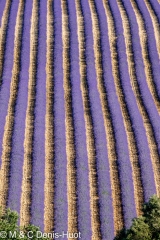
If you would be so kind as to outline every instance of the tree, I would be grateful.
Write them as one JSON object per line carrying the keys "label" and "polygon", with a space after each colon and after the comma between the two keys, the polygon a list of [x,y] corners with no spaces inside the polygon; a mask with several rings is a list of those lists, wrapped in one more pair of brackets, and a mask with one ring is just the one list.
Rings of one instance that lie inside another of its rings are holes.
{"label": "tree", "polygon": [[148,202],[143,204],[142,211],[143,212],[142,216],[139,217],[132,220],[132,226],[129,228],[131,229],[122,229],[115,238],[115,240],[160,240],[160,198],[159,198],[155,195],[153,195],[149,200]]}
{"label": "tree", "polygon": [[[39,231],[40,231],[39,227],[30,224],[26,226],[18,226],[18,219],[19,217],[17,212],[13,211],[10,209],[6,209],[3,213],[1,208],[0,210],[0,240],[8,239],[19,240],[21,239],[28,240],[28,234],[30,234],[30,239],[35,240],[37,240],[37,233]],[[45,239],[49,240],[48,239],[50,238],[42,237],[38,239],[42,240]]]}

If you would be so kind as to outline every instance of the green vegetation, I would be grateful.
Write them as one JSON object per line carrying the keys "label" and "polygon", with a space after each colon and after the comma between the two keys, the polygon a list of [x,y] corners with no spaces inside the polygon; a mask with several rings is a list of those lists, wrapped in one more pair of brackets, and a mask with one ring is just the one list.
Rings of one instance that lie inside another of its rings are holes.
{"label": "green vegetation", "polygon": [[[26,240],[28,239],[37,240],[37,232],[40,231],[39,227],[32,225],[21,227],[18,226],[18,217],[19,219],[18,213],[9,209],[6,209],[5,213],[2,212],[2,210],[0,210],[0,240],[7,239],[12,239],[17,240],[22,239]],[[38,239],[42,240],[43,239],[48,239],[50,238],[44,237],[39,237],[38,235]]]}
{"label": "green vegetation", "polygon": [[148,202],[143,205],[142,211],[144,213],[140,217],[133,219],[133,222],[131,228],[126,230],[127,229],[124,229],[119,233],[115,239],[116,240],[160,240],[160,198],[159,198],[155,195],[153,195],[149,200],[149,202]]}
{"label": "green vegetation", "polygon": [[[153,195],[149,200],[148,202],[143,205],[142,210],[143,213],[142,216],[133,219],[133,221],[132,225],[129,230],[124,229],[121,231],[119,233],[115,238],[115,240],[160,240],[160,198],[159,198],[155,195]],[[41,240],[46,239],[50,239],[45,236],[39,237],[37,238],[37,232],[40,231],[39,227],[32,225],[25,226],[21,227],[18,226],[18,217],[19,219],[18,213],[9,209],[6,209],[5,213],[0,212],[0,240],[5,239],[12,239],[16,240],[23,239],[25,240],[30,239],[36,240],[39,239]]]}

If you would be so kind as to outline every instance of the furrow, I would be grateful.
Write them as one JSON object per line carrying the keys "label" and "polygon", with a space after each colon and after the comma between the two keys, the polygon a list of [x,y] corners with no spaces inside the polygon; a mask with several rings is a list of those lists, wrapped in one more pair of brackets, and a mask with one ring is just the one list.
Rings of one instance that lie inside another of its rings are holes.
{"label": "furrow", "polygon": [[160,13],[159,2],[156,0],[157,1],[153,0],[149,0],[149,2],[154,12],[154,13],[156,16],[158,20],[158,21],[160,25]]}
{"label": "furrow", "polygon": [[11,84],[10,91],[10,95],[8,107],[8,113],[7,113],[5,125],[4,129],[3,142],[2,159],[2,163],[0,175],[1,186],[0,189],[0,205],[5,208],[7,203],[8,189],[9,180],[10,158],[12,146],[12,136],[14,124],[14,120],[15,116],[14,115],[15,107],[18,91],[19,78],[20,68],[20,58],[21,44],[22,34],[23,20],[24,4],[24,0],[20,1],[17,15],[15,31],[14,48],[14,53],[13,66]]}
{"label": "furrow", "polygon": [[34,118],[35,120],[34,111],[35,106],[36,88],[36,76],[37,68],[36,70],[37,64],[37,56],[38,34],[38,8],[39,10],[38,4],[39,4],[38,0],[34,0],[33,3],[31,22],[30,39],[30,62],[29,73],[28,94],[28,99],[26,116],[25,129],[24,150],[24,159],[23,172],[22,189],[21,200],[20,221],[20,225],[26,225],[30,223],[31,217],[31,203],[32,195],[31,197],[32,187],[32,167],[33,151],[33,147],[34,125]]}
{"label": "furrow", "polygon": [[[131,121],[129,119],[129,114],[127,114],[128,123],[126,126],[126,128],[128,132],[128,136],[130,148],[130,153],[133,171],[134,180],[135,184],[135,199],[137,206],[137,213],[139,216],[142,212],[141,211],[142,205],[144,200],[142,183],[141,176],[141,171],[139,163],[138,155],[135,137],[134,134]],[[136,81],[133,66],[133,58],[131,50],[131,46],[132,44],[130,36],[130,29],[125,12],[123,8],[123,6],[120,0],[117,0],[118,6],[121,14],[124,32],[125,42],[126,46],[126,50],[128,65],[130,77],[134,81]],[[120,95],[124,94],[123,93],[121,88],[121,92]]]}
{"label": "furrow", "polygon": [[32,0],[26,0],[25,3],[23,21],[23,29],[21,42],[20,61],[20,68],[19,77],[18,90],[15,108],[14,117],[14,125],[12,137],[12,149],[10,159],[10,167],[9,190],[7,203],[7,207],[17,211],[19,214],[20,212],[21,186],[22,184],[22,175],[24,155],[24,149],[23,142],[24,144],[25,125],[25,121],[27,105],[28,84],[29,74],[29,68],[30,36],[30,20],[32,12]]}
{"label": "furrow", "polygon": [[103,68],[102,63],[103,60],[102,55],[102,48],[101,43],[102,45],[100,38],[101,36],[97,13],[95,8],[95,4],[93,0],[89,0],[91,10],[93,26],[94,43],[94,47],[96,62],[96,66],[98,85],[101,101],[103,113],[103,115],[105,123],[105,129],[107,138],[108,146],[107,144],[108,150],[108,156],[110,167],[111,182],[112,190],[113,207],[114,215],[114,223],[115,233],[123,228],[123,217],[121,199],[121,189],[119,180],[119,176],[117,164],[117,156],[115,142],[115,138],[114,134],[112,121],[110,112],[108,104],[107,95],[104,80]]}
{"label": "furrow", "polygon": [[[3,68],[1,72],[1,82],[3,83],[0,88],[0,137],[0,157],[2,154],[2,145],[4,132],[5,120],[7,113],[8,106],[10,95],[10,90],[12,74],[14,49],[14,35],[18,6],[18,2],[16,2],[12,1],[12,5],[8,0],[9,7],[11,9],[7,11],[10,11],[5,15],[9,15],[6,28],[7,33],[5,39],[5,50],[3,56],[3,61],[1,62],[3,66]],[[1,165],[1,157],[0,159],[0,167]],[[1,54],[4,51],[0,51]],[[5,17],[4,20],[6,20]]]}
{"label": "furrow", "polygon": [[84,115],[84,111],[81,91],[80,84],[80,79],[79,56],[79,51],[77,31],[77,26],[76,11],[75,2],[67,1],[66,9],[68,17],[69,39],[69,52],[68,59],[70,68],[69,71],[69,78],[71,91],[70,93],[72,108],[73,123],[74,135],[75,159],[74,161],[76,172],[75,176],[76,180],[75,184],[76,186],[76,200],[77,222],[77,229],[81,234],[81,238],[85,240],[91,238],[91,226],[90,203],[89,189],[88,166],[88,160],[86,142],[86,135]]}
{"label": "furrow", "polygon": [[115,29],[114,20],[109,6],[106,2],[105,6],[104,4],[108,21],[109,39],[111,51],[112,63],[113,73],[115,84],[116,90],[118,97],[124,121],[125,130],[127,135],[128,146],[131,164],[132,166],[132,170],[134,186],[134,191],[135,201],[137,213],[138,214],[140,213],[141,205],[143,201],[143,192],[141,179],[141,175],[140,168],[138,160],[138,155],[135,137],[134,134],[132,127],[132,124],[126,103],[125,96],[123,91],[122,86],[120,75],[119,62],[116,43],[117,39],[116,32],[115,34]]}
{"label": "furrow", "polygon": [[8,24],[9,20],[9,16],[12,3],[12,1],[11,0],[7,0],[3,13],[2,19],[1,19],[0,36],[0,89],[1,91],[1,86],[3,82],[2,80],[3,70],[4,63],[5,47],[6,43],[7,29]]}
{"label": "furrow", "polygon": [[151,17],[154,29],[155,36],[156,42],[157,50],[160,56],[160,22],[158,22],[158,16],[157,18],[155,11],[154,13],[154,9],[153,9],[151,4],[149,0],[144,0],[148,10]]}
{"label": "furrow", "polygon": [[[160,89],[156,89],[156,85],[154,79],[153,72],[153,68],[149,50],[148,45],[149,42],[151,38],[149,40],[149,36],[147,35],[145,23],[142,15],[135,0],[131,0],[131,3],[133,8],[136,15],[138,25],[139,29],[139,34],[142,51],[143,60],[145,69],[145,74],[148,87],[150,91],[151,95],[153,99],[158,112],[160,113],[160,95],[158,95],[158,92],[160,92]],[[152,40],[154,37],[155,36],[152,36]]]}
{"label": "furrow", "polygon": [[72,233],[77,232],[78,232],[77,225],[77,201],[76,190],[77,192],[76,185],[76,169],[75,162],[76,154],[75,150],[74,129],[73,117],[72,104],[72,98],[70,76],[70,56],[69,52],[70,44],[70,34],[67,4],[66,0],[62,0],[62,26],[63,48],[63,58],[64,80],[64,86],[66,117],[66,139],[67,161],[67,181],[68,191],[67,189],[68,195],[68,231]]}
{"label": "furrow", "polygon": [[[54,103],[53,110],[54,116],[53,114],[54,119],[53,123],[54,141],[53,155],[54,157],[52,161],[54,162],[54,200],[53,198],[54,204],[54,231],[60,233],[67,232],[68,226],[68,213],[67,190],[67,164],[66,141],[66,128],[65,107],[64,84],[63,59],[63,52],[62,29],[62,3],[58,0],[53,0],[53,14],[54,18],[53,29],[54,29],[53,44],[53,87],[54,96],[53,103]],[[63,238],[67,240],[67,237]]]}
{"label": "furrow", "polygon": [[1,32],[1,27],[2,23],[1,25],[2,21],[2,18],[3,16],[6,3],[6,0],[2,0],[4,1],[0,1],[0,30]]}
{"label": "furrow", "polygon": [[46,71],[47,75],[46,84],[46,122],[45,126],[46,126],[45,140],[46,138],[45,145],[46,156],[45,161],[45,204],[44,223],[45,227],[44,228],[45,232],[49,232],[53,231],[54,225],[54,200],[53,202],[54,196],[54,164],[53,160],[54,156],[54,131],[53,122],[54,118],[53,113],[53,102],[54,98],[53,89],[54,89],[53,82],[53,46],[54,38],[53,32],[54,34],[53,24],[54,20],[52,19],[54,18],[53,11],[53,0],[48,0],[47,3],[47,58]]}
{"label": "furrow", "polygon": [[99,201],[98,192],[96,167],[95,148],[94,135],[93,130],[93,126],[90,108],[86,78],[86,71],[85,50],[85,43],[84,38],[85,40],[84,29],[84,21],[81,8],[81,4],[79,0],[76,0],[77,21],[78,25],[78,30],[79,48],[80,62],[81,84],[82,95],[84,108],[84,113],[86,128],[86,133],[87,147],[89,166],[89,178],[90,186],[91,216],[92,236],[92,240],[97,240],[101,239],[100,224],[99,212],[98,199]]}
{"label": "furrow", "polygon": [[[134,19],[129,11],[129,5],[123,0],[122,1],[118,0],[118,3],[121,9],[122,14],[124,19],[124,29],[127,53],[129,67],[129,71],[131,80],[132,88],[134,92],[138,106],[140,112],[143,120],[143,122],[145,129],[148,143],[150,151],[151,158],[154,174],[156,185],[157,194],[159,195],[160,178],[159,175],[160,167],[159,160],[159,156],[157,148],[156,142],[152,125],[148,115],[148,113],[142,98],[140,89],[139,84],[139,73],[138,75],[140,68],[141,68],[139,62],[136,66],[136,58],[138,58],[137,54],[136,54],[138,47],[137,43],[134,40],[134,36],[136,25],[135,27],[134,21],[136,21],[136,18]],[[138,32],[138,27],[137,30]],[[140,46],[140,41],[139,44]]]}
{"label": "furrow", "polygon": [[37,55],[36,66],[37,64],[36,73],[36,90],[35,88],[36,94],[34,114],[34,123],[33,144],[33,148],[32,169],[32,190],[31,197],[32,195],[31,212],[31,222],[35,225],[40,227],[41,231],[45,230],[44,229],[44,195],[45,165],[45,125],[46,103],[46,26],[47,8],[47,4],[46,0],[42,0],[37,2],[38,7],[37,12],[38,10],[38,27],[37,25],[38,30]]}

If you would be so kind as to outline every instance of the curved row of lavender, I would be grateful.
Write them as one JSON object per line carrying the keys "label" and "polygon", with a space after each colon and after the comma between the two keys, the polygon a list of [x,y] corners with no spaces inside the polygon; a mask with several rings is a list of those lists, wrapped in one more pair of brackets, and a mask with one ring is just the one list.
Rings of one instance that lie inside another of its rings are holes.
{"label": "curved row of lavender", "polygon": [[149,0],[150,4],[151,4],[152,8],[158,19],[159,25],[160,23],[160,5],[157,0]]}
{"label": "curved row of lavender", "polygon": [[159,99],[160,101],[160,83],[159,78],[160,74],[159,57],[156,45],[155,35],[154,34],[154,30],[151,18],[146,5],[144,1],[140,0],[136,0],[137,5],[140,12],[141,12],[145,27],[145,28],[147,35],[147,46],[149,54],[149,58],[151,63],[152,71],[153,81],[155,85],[157,94],[158,94]]}
{"label": "curved row of lavender", "polygon": [[44,228],[44,194],[45,172],[45,125],[46,103],[46,46],[46,36],[47,8],[47,4],[46,0],[39,0],[39,8],[38,31],[38,38],[37,59],[37,63],[36,86],[36,94],[34,114],[34,125],[33,144],[33,148],[32,171],[32,191],[31,196],[32,200],[31,205],[31,222],[35,225],[39,226],[42,231]]}
{"label": "curved row of lavender", "polygon": [[53,58],[54,70],[53,74],[54,78],[53,80],[54,88],[54,107],[53,111],[54,115],[54,160],[53,158],[54,164],[54,188],[55,186],[54,193],[54,231],[60,233],[67,232],[68,226],[67,221],[68,223],[68,213],[67,190],[67,167],[66,144],[66,139],[65,132],[66,134],[65,121],[65,104],[63,84],[63,54],[62,31],[62,17],[61,4],[59,0],[53,0],[54,27],[53,25],[54,33],[54,38],[53,36],[54,41]]}
{"label": "curved row of lavender", "polygon": [[3,12],[5,8],[6,2],[6,0],[0,0],[0,28],[2,24],[2,22]]}
{"label": "curved row of lavender", "polygon": [[109,168],[108,154],[107,147],[106,136],[105,132],[104,123],[99,94],[97,88],[97,79],[95,68],[94,54],[93,45],[93,36],[91,19],[91,15],[88,2],[89,1],[83,0],[81,2],[81,7],[82,15],[84,20],[85,48],[85,54],[86,74],[86,78],[88,91],[89,95],[90,107],[91,115],[92,119],[94,136],[96,157],[98,185],[98,190],[100,213],[101,231],[102,239],[113,239],[114,237],[113,213],[112,198]]}
{"label": "curved row of lavender", "polygon": [[[160,126],[159,115],[156,108],[152,97],[148,87],[147,85],[146,78],[144,70],[144,65],[142,56],[142,52],[140,44],[138,28],[138,26],[135,14],[131,4],[126,0],[122,0],[123,4],[126,9],[126,13],[127,13],[130,25],[132,41],[134,60],[137,79],[140,91],[143,102],[144,105],[150,120],[154,132],[155,138],[157,144],[159,155],[160,153]],[[155,60],[158,61],[158,59]]]}
{"label": "curved row of lavender", "polygon": [[131,221],[136,215],[133,184],[132,173],[131,162],[130,164],[129,156],[127,138],[123,121],[122,115],[115,88],[113,75],[112,74],[111,55],[108,36],[108,29],[106,16],[102,0],[100,1],[95,1],[95,4],[98,17],[100,32],[100,44],[102,56],[103,79],[106,91],[107,98],[109,109],[111,116],[115,138],[115,142],[117,155],[117,161],[120,180],[123,211],[125,226],[128,227],[131,225]]}
{"label": "curved row of lavender", "polygon": [[21,190],[22,184],[23,163],[24,155],[24,146],[25,128],[25,124],[28,94],[29,65],[30,61],[30,26],[31,26],[30,22],[32,11],[32,0],[26,0],[24,11],[23,22],[22,42],[21,49],[21,62],[19,78],[19,83],[16,103],[15,110],[15,115],[13,132],[12,139],[12,150],[10,160],[10,179],[9,184],[8,203],[8,207],[20,213]]}
{"label": "curved row of lavender", "polygon": [[[0,79],[0,90],[1,92],[1,87],[3,83],[3,79],[2,74],[3,76],[4,59],[4,55],[6,44],[7,31],[7,27],[9,22],[9,18],[11,7],[12,2],[10,1],[9,0],[6,4],[5,4],[1,2],[0,9],[1,12],[0,13],[1,14],[0,17],[0,51],[2,55],[1,56],[0,62],[1,62]],[[3,24],[2,21],[2,17],[3,19]],[[9,2],[9,5],[8,3]]]}
{"label": "curved row of lavender", "polygon": [[80,77],[79,54],[78,42],[77,29],[77,24],[75,2],[73,1],[68,1],[68,9],[70,40],[69,38],[70,45],[69,47],[70,67],[70,78],[72,97],[72,101],[74,132],[75,144],[76,156],[75,161],[76,165],[77,197],[78,225],[78,229],[81,233],[81,239],[91,239],[92,234],[91,227],[91,218],[90,205],[89,182],[89,175],[87,150],[85,125],[83,104],[82,99],[80,83]]}
{"label": "curved row of lavender", "polygon": [[2,160],[1,161],[2,153],[2,147],[4,131],[5,122],[7,114],[8,106],[10,95],[10,87],[12,75],[13,62],[14,48],[14,34],[16,22],[16,19],[18,8],[19,3],[15,0],[13,0],[12,3],[10,11],[10,14],[8,23],[6,41],[5,45],[4,61],[3,70],[2,83],[0,91],[0,166],[1,168],[1,164]]}
{"label": "curved row of lavender", "polygon": [[[117,39],[117,49],[119,68],[119,74],[122,87],[126,103],[132,125],[132,127],[136,141],[137,148],[138,152],[139,162],[141,170],[141,174],[142,182],[144,190],[144,194],[145,200],[148,200],[150,196],[156,193],[154,178],[152,166],[148,144],[146,134],[143,123],[142,118],[139,111],[134,94],[133,93],[130,81],[130,75],[129,77],[127,58],[126,51],[125,42],[123,34],[123,28],[122,21],[118,6],[117,5],[116,0],[109,0],[109,3],[114,20],[115,28]],[[133,40],[137,41],[137,37]],[[145,86],[142,87],[145,88]]]}

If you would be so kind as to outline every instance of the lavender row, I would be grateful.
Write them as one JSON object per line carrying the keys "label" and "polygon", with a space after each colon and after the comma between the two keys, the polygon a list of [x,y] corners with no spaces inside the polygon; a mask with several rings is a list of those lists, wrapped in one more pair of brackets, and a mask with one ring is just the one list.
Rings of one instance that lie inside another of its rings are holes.
{"label": "lavender row", "polygon": [[149,0],[150,3],[153,9],[153,10],[155,13],[158,19],[159,25],[160,23],[160,5],[157,0]]}
{"label": "lavender row", "polygon": [[1,89],[0,94],[0,168],[1,166],[2,146],[4,131],[5,121],[7,114],[8,105],[10,96],[10,86],[12,75],[13,62],[14,48],[14,34],[16,22],[16,18],[18,9],[18,2],[14,0],[12,2],[9,19],[7,31],[6,44],[4,56],[4,61],[3,72]]}
{"label": "lavender row", "polygon": [[[127,59],[126,52],[125,42],[123,34],[123,29],[122,20],[120,14],[119,9],[115,0],[111,0],[113,1],[109,1],[109,3],[114,20],[115,28],[117,39],[117,49],[119,68],[119,74],[122,88],[130,118],[132,125],[132,127],[136,141],[138,153],[139,161],[141,169],[141,174],[142,182],[144,190],[144,194],[145,200],[148,200],[150,196],[156,192],[153,172],[149,149],[145,130],[141,116],[139,111],[138,108],[135,97],[133,93],[130,81],[130,76],[129,76]],[[134,40],[137,42],[137,36]],[[143,86],[144,89],[147,86]],[[139,63],[139,59],[137,59],[138,61]],[[150,102],[150,97],[149,100]]]}
{"label": "lavender row", "polygon": [[24,152],[24,148],[23,143],[24,145],[25,129],[25,122],[27,105],[28,85],[29,74],[28,69],[29,71],[30,53],[30,20],[32,12],[32,1],[26,0],[24,11],[23,24],[22,40],[21,51],[21,62],[19,79],[19,83],[16,103],[15,110],[15,116],[13,132],[12,139],[12,149],[10,161],[10,179],[9,184],[8,203],[8,207],[20,213],[20,204],[21,196],[22,178],[23,166]]}
{"label": "lavender row", "polygon": [[54,116],[54,156],[53,162],[54,160],[54,187],[55,185],[54,194],[54,214],[55,218],[54,225],[54,231],[59,233],[63,231],[66,232],[68,228],[68,213],[67,190],[67,167],[66,144],[66,139],[65,132],[66,134],[65,121],[65,104],[63,84],[63,55],[62,32],[62,17],[61,4],[59,0],[55,0],[53,3],[54,25],[54,47],[53,51],[54,75],[54,110],[53,108]]}
{"label": "lavender row", "polygon": [[97,83],[94,58],[93,41],[92,25],[91,20],[91,15],[88,3],[88,1],[82,0],[81,3],[81,7],[82,13],[84,20],[85,47],[85,55],[86,73],[86,77],[89,96],[90,106],[91,115],[93,123],[93,128],[95,144],[96,158],[96,163],[98,182],[98,191],[100,211],[100,215],[101,229],[102,239],[113,239],[114,235],[113,214],[112,198],[110,178],[109,169],[109,165],[108,154],[106,144],[107,146],[104,124],[103,116],[101,106],[99,94],[97,88]]}
{"label": "lavender row", "polygon": [[157,145],[159,154],[160,154],[160,127],[159,116],[153,100],[151,96],[150,92],[146,83],[146,79],[144,69],[144,65],[142,56],[142,52],[140,44],[138,28],[138,24],[137,23],[135,14],[131,5],[129,1],[123,0],[123,4],[126,10],[128,17],[130,25],[132,41],[133,51],[135,66],[136,74],[139,87],[142,99],[146,110],[152,125]]}
{"label": "lavender row", "polygon": [[149,58],[151,62],[152,70],[153,81],[156,87],[156,90],[159,98],[160,100],[160,83],[159,78],[160,74],[159,59],[158,52],[156,46],[156,42],[154,32],[154,30],[151,18],[145,3],[141,0],[136,0],[137,5],[139,10],[142,15],[145,27],[145,28],[147,35],[147,47],[149,54]]}
{"label": "lavender row", "polygon": [[131,225],[131,221],[136,215],[133,184],[132,173],[131,162],[130,164],[129,156],[127,138],[124,125],[121,111],[117,96],[112,73],[111,55],[108,36],[108,28],[107,24],[105,11],[104,9],[102,0],[100,1],[95,1],[95,4],[98,17],[100,32],[100,44],[102,56],[103,79],[106,92],[107,99],[112,122],[113,126],[113,129],[115,137],[115,142],[117,154],[117,161],[120,179],[121,190],[122,194],[122,201],[123,211],[125,226],[128,227]]}
{"label": "lavender row", "polygon": [[81,92],[80,85],[80,77],[79,54],[78,42],[77,29],[77,23],[76,16],[75,1],[68,1],[68,13],[69,19],[70,41],[70,77],[72,96],[72,104],[74,124],[75,147],[76,151],[76,166],[77,172],[76,170],[77,177],[76,182],[77,180],[77,195],[78,217],[78,229],[81,233],[82,239],[91,239],[92,234],[91,231],[91,223],[90,204],[89,183],[89,179],[88,172],[89,174],[87,153],[86,144],[86,136],[84,116],[84,112]]}
{"label": "lavender row", "polygon": [[36,225],[42,230],[44,229],[44,193],[45,171],[45,125],[46,103],[46,35],[47,7],[47,3],[45,0],[41,0],[39,3],[39,10],[38,33],[37,65],[36,86],[36,96],[34,114],[34,126],[33,145],[33,149],[32,172],[32,190],[31,197],[32,195],[31,212],[31,222]]}

